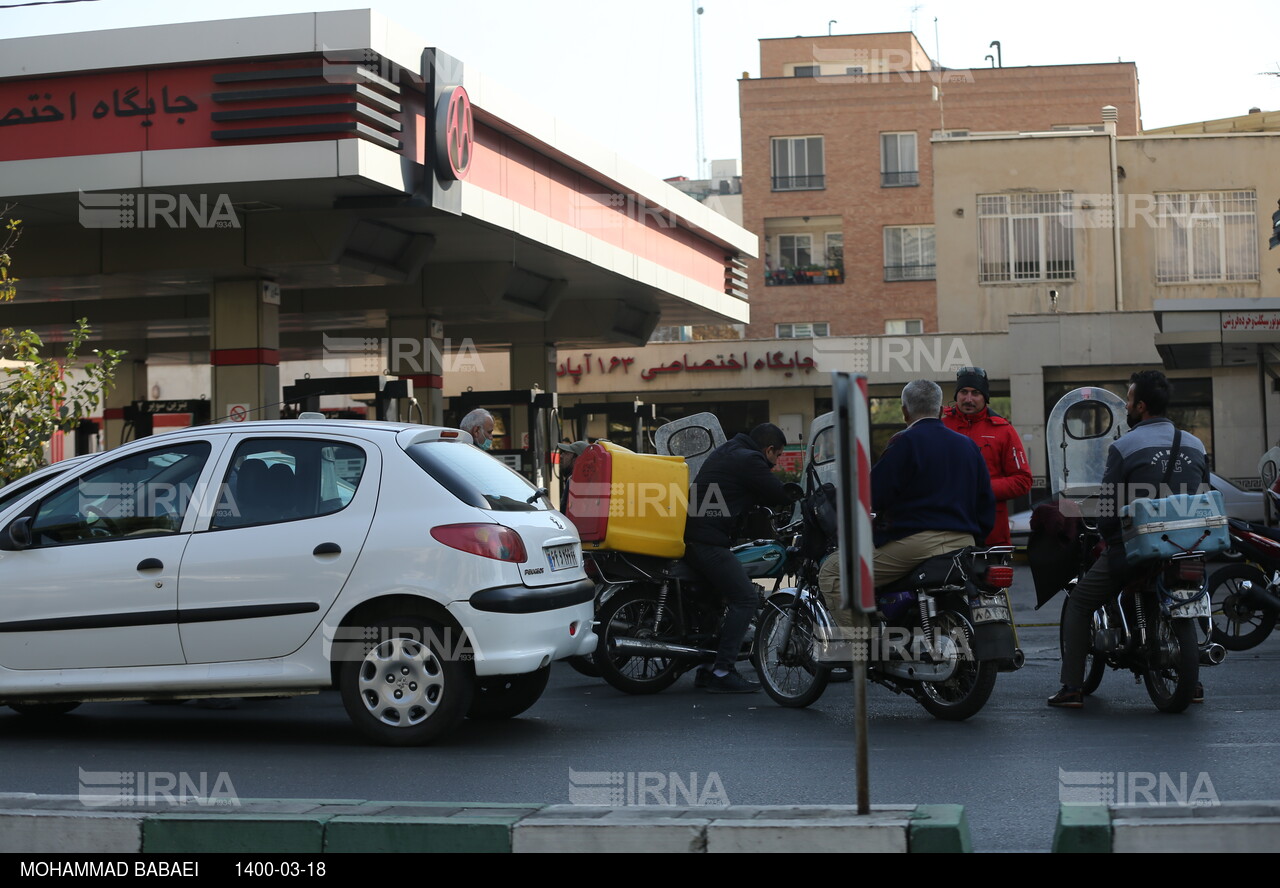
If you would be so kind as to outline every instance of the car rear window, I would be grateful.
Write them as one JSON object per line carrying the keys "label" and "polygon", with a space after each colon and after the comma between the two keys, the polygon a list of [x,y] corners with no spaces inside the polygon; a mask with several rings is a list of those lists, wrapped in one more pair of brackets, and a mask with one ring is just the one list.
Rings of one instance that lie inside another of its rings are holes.
{"label": "car rear window", "polygon": [[406,452],[414,461],[460,500],[472,506],[497,511],[539,511],[549,508],[544,496],[538,495],[538,489],[522,476],[491,456],[474,447],[453,442],[422,442],[409,447]]}

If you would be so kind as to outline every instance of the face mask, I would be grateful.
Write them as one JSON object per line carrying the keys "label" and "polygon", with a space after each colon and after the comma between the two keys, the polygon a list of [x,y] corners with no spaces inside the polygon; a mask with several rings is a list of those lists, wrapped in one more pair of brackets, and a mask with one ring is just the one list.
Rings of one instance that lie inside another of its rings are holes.
{"label": "face mask", "polygon": [[487,438],[481,443],[480,448],[483,450],[487,451],[491,450],[492,446],[492,438]]}

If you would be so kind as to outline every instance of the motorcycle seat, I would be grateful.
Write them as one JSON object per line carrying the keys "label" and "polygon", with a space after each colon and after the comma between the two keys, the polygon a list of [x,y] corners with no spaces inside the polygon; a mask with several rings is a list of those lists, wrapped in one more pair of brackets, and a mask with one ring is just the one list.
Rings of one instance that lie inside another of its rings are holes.
{"label": "motorcycle seat", "polygon": [[955,551],[931,557],[910,570],[902,577],[876,589],[876,595],[881,595],[928,587],[936,587],[950,584],[952,573],[956,573],[956,582],[960,582],[959,573],[955,567]]}
{"label": "motorcycle seat", "polygon": [[1230,518],[1229,522],[1231,526],[1238,530],[1253,533],[1275,541],[1280,543],[1280,528],[1273,528],[1265,525],[1248,522],[1240,519]]}

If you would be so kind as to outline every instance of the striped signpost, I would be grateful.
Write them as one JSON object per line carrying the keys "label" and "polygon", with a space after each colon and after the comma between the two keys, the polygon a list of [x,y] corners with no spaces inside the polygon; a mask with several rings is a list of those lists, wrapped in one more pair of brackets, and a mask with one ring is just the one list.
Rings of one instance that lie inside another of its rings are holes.
{"label": "striped signpost", "polygon": [[839,542],[842,606],[854,611],[855,632],[854,643],[853,677],[855,706],[857,804],[859,815],[870,812],[869,795],[866,695],[867,657],[870,651],[868,614],[875,610],[872,531],[871,526],[870,429],[867,376],[836,371],[832,373],[833,401],[837,447]]}

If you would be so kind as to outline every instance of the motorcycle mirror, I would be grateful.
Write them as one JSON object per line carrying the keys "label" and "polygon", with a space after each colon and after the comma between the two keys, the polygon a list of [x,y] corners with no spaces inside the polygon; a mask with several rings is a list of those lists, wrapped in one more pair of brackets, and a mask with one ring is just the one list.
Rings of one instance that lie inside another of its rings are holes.
{"label": "motorcycle mirror", "polygon": [[790,502],[794,503],[804,498],[804,490],[797,482],[786,482],[783,486]]}

